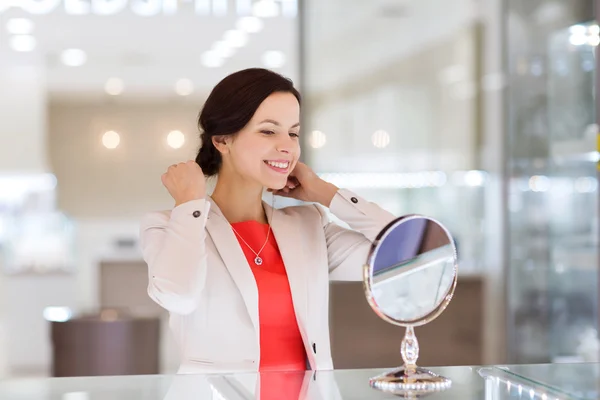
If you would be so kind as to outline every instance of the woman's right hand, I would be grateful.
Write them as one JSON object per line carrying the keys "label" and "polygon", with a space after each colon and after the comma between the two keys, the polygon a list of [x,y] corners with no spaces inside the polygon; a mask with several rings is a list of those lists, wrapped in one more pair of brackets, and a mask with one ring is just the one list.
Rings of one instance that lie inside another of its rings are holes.
{"label": "woman's right hand", "polygon": [[162,182],[175,201],[175,206],[194,200],[205,198],[206,182],[205,177],[201,168],[193,159],[184,163],[183,162],[175,165],[171,165],[166,172],[161,177]]}

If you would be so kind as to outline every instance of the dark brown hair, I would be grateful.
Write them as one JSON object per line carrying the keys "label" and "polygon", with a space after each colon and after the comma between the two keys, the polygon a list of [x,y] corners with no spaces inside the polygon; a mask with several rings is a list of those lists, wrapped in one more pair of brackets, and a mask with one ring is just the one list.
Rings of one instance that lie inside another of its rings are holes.
{"label": "dark brown hair", "polygon": [[212,142],[213,136],[234,135],[245,127],[251,119],[262,102],[270,95],[277,92],[287,92],[293,94],[300,104],[301,98],[299,92],[295,89],[291,80],[267,69],[251,68],[236,72],[226,77],[217,84],[209,95],[200,113],[198,120],[198,126],[201,133],[201,146],[197,155],[196,160],[206,176],[212,176],[218,173],[222,163],[221,155]]}

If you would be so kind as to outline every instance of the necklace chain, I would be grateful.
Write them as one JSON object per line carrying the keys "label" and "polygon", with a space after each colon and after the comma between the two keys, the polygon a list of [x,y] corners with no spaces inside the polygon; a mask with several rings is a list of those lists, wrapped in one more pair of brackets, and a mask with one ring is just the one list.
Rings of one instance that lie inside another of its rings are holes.
{"label": "necklace chain", "polygon": [[232,228],[234,232],[246,245],[255,255],[256,256],[254,260],[255,264],[257,265],[261,265],[262,263],[262,259],[260,256],[260,254],[268,242],[270,236],[271,228],[270,224],[269,223],[269,227],[266,240],[261,248],[258,252],[254,251],[254,250],[235,229],[232,225]]}
{"label": "necklace chain", "polygon": [[[271,231],[271,222],[268,220],[267,222],[269,227],[266,239],[263,245],[257,253],[236,230],[231,223],[229,223],[231,227],[234,232],[243,242],[255,255],[254,263],[259,266],[263,264],[263,260],[260,256],[260,254],[268,243]],[[274,206],[275,199],[273,195],[273,203],[271,207],[271,220],[272,222]]]}

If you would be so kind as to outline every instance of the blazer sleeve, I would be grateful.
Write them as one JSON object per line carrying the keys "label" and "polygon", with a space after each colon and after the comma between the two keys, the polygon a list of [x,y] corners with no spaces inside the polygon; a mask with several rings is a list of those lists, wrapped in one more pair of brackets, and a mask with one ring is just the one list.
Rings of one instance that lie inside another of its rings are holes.
{"label": "blazer sleeve", "polygon": [[366,262],[371,245],[381,230],[397,217],[386,211],[374,203],[368,201],[348,190],[340,189],[334,197],[330,205],[329,209],[335,216],[349,225],[351,229],[347,229],[329,220],[326,213],[321,207],[317,206],[320,212],[326,239],[330,278],[332,280],[349,280],[353,281],[362,280],[363,272],[363,267]]}
{"label": "blazer sleeve", "polygon": [[140,226],[140,244],[143,257],[148,266],[149,279],[148,294],[156,303],[171,312],[179,314],[189,314],[196,308],[198,297],[204,286],[206,274],[207,255],[205,245],[206,232],[205,227],[210,205],[208,201],[203,199],[187,202],[176,207],[170,212],[155,212],[147,214],[142,218]]}

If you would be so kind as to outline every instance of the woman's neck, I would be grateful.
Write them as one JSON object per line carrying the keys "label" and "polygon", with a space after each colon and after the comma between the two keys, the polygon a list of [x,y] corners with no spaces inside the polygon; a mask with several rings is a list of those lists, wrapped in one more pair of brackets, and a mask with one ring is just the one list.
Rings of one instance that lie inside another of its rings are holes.
{"label": "woman's neck", "polygon": [[262,203],[262,196],[263,188],[252,183],[238,179],[230,179],[227,175],[221,176],[220,174],[214,191],[211,196],[227,220],[231,223],[253,220],[262,223],[268,222]]}

